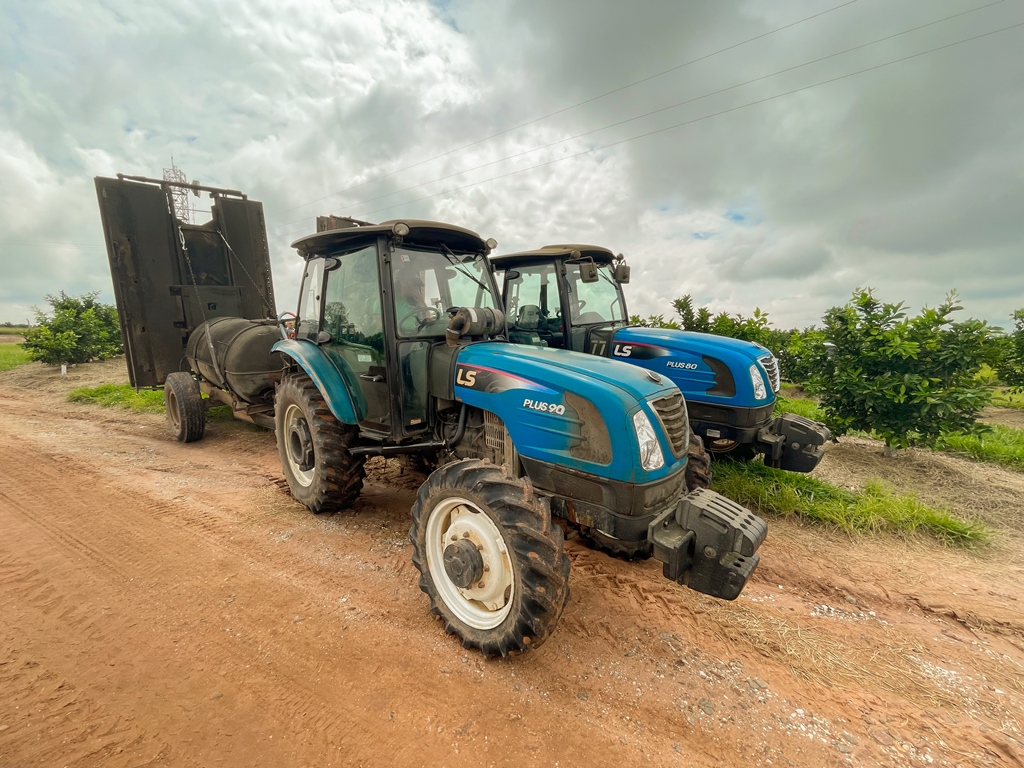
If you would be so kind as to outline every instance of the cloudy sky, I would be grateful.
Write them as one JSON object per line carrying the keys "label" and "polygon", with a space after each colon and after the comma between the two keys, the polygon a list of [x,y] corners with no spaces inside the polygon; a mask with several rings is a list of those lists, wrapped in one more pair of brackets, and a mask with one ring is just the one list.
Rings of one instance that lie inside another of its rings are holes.
{"label": "cloudy sky", "polygon": [[559,242],[596,243],[624,253],[634,269],[629,295],[633,313],[671,313],[670,300],[685,293],[721,312],[767,311],[778,327],[808,326],[859,286],[874,286],[880,298],[933,306],[956,287],[969,314],[1006,326],[1012,309],[1024,306],[1024,7],[1022,0],[635,0],[301,0],[285,1],[5,0],[0,8],[0,321],[22,322],[47,293],[97,290],[113,301],[92,177],[121,173],[157,176],[174,161],[191,179],[244,191],[265,205],[279,308],[294,306],[300,265],[289,242],[312,231],[315,215],[330,212],[374,220],[405,217],[444,219],[498,239],[500,253]]}

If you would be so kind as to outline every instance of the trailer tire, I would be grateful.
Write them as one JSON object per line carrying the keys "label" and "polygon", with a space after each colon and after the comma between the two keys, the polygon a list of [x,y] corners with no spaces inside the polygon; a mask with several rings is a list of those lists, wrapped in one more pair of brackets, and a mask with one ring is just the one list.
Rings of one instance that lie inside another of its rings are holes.
{"label": "trailer tire", "polygon": [[419,588],[430,597],[431,611],[440,617],[448,633],[457,635],[466,649],[477,648],[486,656],[508,656],[541,646],[556,626],[569,598],[569,560],[564,551],[562,529],[552,522],[549,501],[536,495],[529,481],[513,477],[507,469],[479,459],[466,459],[444,465],[432,473],[420,489],[412,513],[410,536],[413,546],[413,563],[420,572]]}
{"label": "trailer tire", "polygon": [[685,471],[686,488],[687,492],[699,489],[710,489],[712,478],[711,460],[700,437],[691,433],[689,441],[686,470]]}
{"label": "trailer tire", "polygon": [[358,435],[356,427],[340,423],[330,410],[318,389],[304,372],[293,372],[285,375],[277,389],[275,399],[275,431],[282,468],[292,496],[316,514],[348,508],[360,494],[365,476],[365,457],[352,455],[348,449]]}
{"label": "trailer tire", "polygon": [[165,409],[171,431],[179,442],[188,443],[198,441],[204,436],[206,421],[206,409],[198,383],[192,374],[184,372],[173,372],[167,375],[164,385],[164,397]]}

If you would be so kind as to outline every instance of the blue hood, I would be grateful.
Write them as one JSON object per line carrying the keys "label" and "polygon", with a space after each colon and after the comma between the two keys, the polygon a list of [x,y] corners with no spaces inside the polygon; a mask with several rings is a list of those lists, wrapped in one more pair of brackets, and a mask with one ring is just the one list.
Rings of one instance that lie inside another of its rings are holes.
{"label": "blue hood", "polygon": [[[503,420],[521,456],[624,482],[645,483],[656,481],[684,467],[686,457],[677,460],[650,402],[679,392],[670,379],[618,361],[575,352],[498,342],[468,345],[459,352],[456,363],[454,396],[463,402],[495,413]],[[632,415],[642,408],[659,437],[665,464],[657,470],[643,470]],[[610,442],[610,459],[607,463],[582,458],[578,448],[585,433],[599,434],[602,419]]]}
{"label": "blue hood", "polygon": [[[767,369],[758,361],[771,355],[770,351],[756,343],[706,333],[630,326],[614,332],[609,356],[667,376],[678,386],[688,400],[740,407],[757,407],[773,403],[775,399]],[[756,364],[766,384],[767,398],[759,400],[755,398],[749,368]]]}

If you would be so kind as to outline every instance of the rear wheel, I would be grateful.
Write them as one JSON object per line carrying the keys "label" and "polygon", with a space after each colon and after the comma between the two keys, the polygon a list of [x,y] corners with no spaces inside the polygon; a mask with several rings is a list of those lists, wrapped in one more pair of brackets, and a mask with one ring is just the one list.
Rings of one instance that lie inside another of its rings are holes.
{"label": "rear wheel", "polygon": [[692,491],[698,489],[709,489],[712,481],[712,474],[710,457],[705,449],[702,441],[698,436],[691,433],[689,443],[686,470],[685,469],[686,491]]}
{"label": "rear wheel", "polygon": [[421,574],[419,587],[430,597],[431,611],[441,618],[448,632],[460,637],[464,647],[480,649],[487,656],[504,656],[537,647],[552,633],[568,600],[569,559],[563,550],[562,528],[552,524],[548,501],[537,496],[528,481],[512,477],[507,469],[475,458],[450,463],[433,472],[421,488],[413,508],[410,536],[413,546],[413,562]]}
{"label": "rear wheel", "polygon": [[206,410],[198,382],[190,373],[174,372],[167,375],[164,386],[165,411],[172,431],[178,441],[186,443],[197,441],[204,437],[206,420]]}
{"label": "rear wheel", "polygon": [[329,409],[320,392],[305,373],[291,373],[286,375],[278,386],[275,401],[275,423],[277,443],[283,471],[293,497],[315,513],[329,512],[347,508],[357,499],[363,484],[365,459],[361,456],[353,456],[348,449],[358,433],[355,427],[340,423]]}

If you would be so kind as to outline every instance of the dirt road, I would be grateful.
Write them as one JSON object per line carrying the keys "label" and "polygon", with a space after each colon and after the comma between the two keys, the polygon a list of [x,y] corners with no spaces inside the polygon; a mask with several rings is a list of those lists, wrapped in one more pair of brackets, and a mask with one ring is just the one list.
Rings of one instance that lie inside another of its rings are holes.
{"label": "dirt road", "polygon": [[[346,513],[315,518],[283,491],[272,435],[234,422],[212,422],[205,441],[185,446],[172,441],[162,417],[66,403],[71,386],[124,379],[123,362],[74,368],[66,379],[33,363],[0,376],[0,766],[415,766],[736,765],[815,766],[1022,765],[1024,696],[1023,525],[1005,507],[1024,492],[1021,476],[946,457],[956,471],[998,491],[993,513],[1005,532],[991,549],[976,555],[885,537],[859,539],[774,520],[753,582],[734,604],[715,601],[664,581],[656,563],[621,563],[569,541],[572,598],[561,623],[545,646],[518,659],[491,662],[463,649],[429,613],[410,560],[409,511],[419,479],[377,459],[360,502]],[[878,446],[842,445],[821,469],[856,485]]]}

